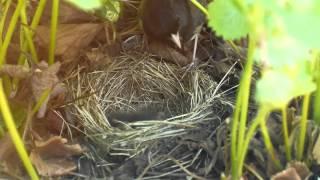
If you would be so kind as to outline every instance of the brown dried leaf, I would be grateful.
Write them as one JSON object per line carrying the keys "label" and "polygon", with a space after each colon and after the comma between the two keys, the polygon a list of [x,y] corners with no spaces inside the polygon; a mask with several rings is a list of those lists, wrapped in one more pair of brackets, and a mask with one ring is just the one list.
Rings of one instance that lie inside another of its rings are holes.
{"label": "brown dried leaf", "polygon": [[[71,61],[78,56],[81,50],[89,45],[97,34],[99,32],[103,29],[103,25],[101,24],[86,23],[88,24],[61,24],[58,26],[56,48],[55,55],[62,57],[63,61]],[[37,36],[37,40],[42,48],[45,49],[49,46],[50,39],[48,35],[50,31],[50,27],[46,26],[39,26],[36,32]]]}
{"label": "brown dried leaf", "polygon": [[310,174],[311,176],[311,173],[309,169],[305,164],[306,163],[295,161],[289,163],[289,167],[291,167],[295,169],[298,174],[301,178],[302,179],[306,179]]}
{"label": "brown dried leaf", "polygon": [[83,151],[83,149],[78,144],[72,145],[65,144],[69,141],[68,140],[59,136],[54,136],[52,137],[46,141],[35,141],[36,148],[35,151],[40,154],[43,156],[41,157],[70,157],[74,155],[78,155],[82,153]]}
{"label": "brown dried leaf", "polygon": [[63,125],[64,121],[60,112],[51,110],[47,112],[49,113],[47,114],[45,123],[47,130],[53,133],[58,134],[62,132],[64,127]]}
{"label": "brown dried leaf", "polygon": [[47,108],[47,104],[49,100],[60,94],[65,92],[65,90],[64,86],[60,83],[59,84],[59,79],[57,76],[57,74],[61,65],[58,61],[54,65],[48,66],[47,62],[41,61],[34,70],[31,77],[31,87],[33,95],[33,96],[37,102],[38,101],[46,90],[50,89],[51,93],[46,99],[39,110],[38,113],[37,117],[40,118],[44,117]]}
{"label": "brown dried leaf", "polygon": [[280,172],[273,176],[272,176],[271,180],[301,180],[301,179],[296,170],[292,167],[289,167],[291,168],[287,168],[286,170]]}
{"label": "brown dried leaf", "polygon": [[[58,17],[59,21],[58,22],[62,24],[73,23],[78,23],[91,22],[95,20],[96,18],[93,16],[87,13],[80,10],[75,7],[64,1],[60,1],[59,6],[59,13]],[[47,4],[41,17],[41,24],[48,24],[50,23],[51,15],[52,4],[51,0],[46,3]],[[37,5],[38,4],[33,4],[33,7],[36,7]]]}
{"label": "brown dried leaf", "polygon": [[57,136],[55,136],[43,142],[39,141],[35,141],[36,148],[31,151],[30,158],[37,169],[40,175],[47,176],[56,176],[65,175],[76,169],[76,164],[72,161],[68,159],[69,157],[83,153],[83,149],[77,144],[71,145],[65,144],[67,143],[67,139]]}
{"label": "brown dried leaf", "polygon": [[3,75],[7,75],[11,77],[22,79],[29,77],[31,74],[29,69],[23,66],[19,65],[4,64],[4,65],[0,67],[0,76]]}
{"label": "brown dried leaf", "polygon": [[[12,40],[7,51],[6,59],[6,63],[11,64],[18,64],[18,62],[19,56],[21,52],[19,43],[17,42],[13,42],[13,40]],[[28,54],[23,54],[26,56],[28,56]],[[15,38],[18,39],[19,41],[19,38]],[[18,34],[17,32],[16,34]],[[31,55],[30,56],[31,58]]]}
{"label": "brown dried leaf", "polygon": [[299,180],[306,179],[311,173],[307,166],[304,163],[296,161],[293,161],[289,163],[288,168],[283,171],[278,173],[271,178],[273,180],[287,180],[285,179],[292,180]]}
{"label": "brown dried leaf", "polygon": [[118,46],[118,44],[115,44],[107,46],[102,46],[97,48],[93,48],[89,51],[86,52],[86,57],[87,61],[84,62],[87,64],[82,64],[86,67],[88,67],[93,70],[101,67],[102,66],[108,65],[112,63],[113,56],[119,55],[120,49]]}
{"label": "brown dried leaf", "polygon": [[21,164],[21,163],[18,157],[14,146],[11,139],[10,135],[7,132],[0,140],[0,159],[1,165],[3,165],[9,169],[14,169],[18,170],[18,168]]}
{"label": "brown dried leaf", "polygon": [[33,163],[37,169],[38,173],[43,176],[57,176],[66,175],[73,171],[77,168],[76,164],[72,162],[62,158],[50,159],[43,159],[39,154],[32,152],[30,156],[30,158]]}

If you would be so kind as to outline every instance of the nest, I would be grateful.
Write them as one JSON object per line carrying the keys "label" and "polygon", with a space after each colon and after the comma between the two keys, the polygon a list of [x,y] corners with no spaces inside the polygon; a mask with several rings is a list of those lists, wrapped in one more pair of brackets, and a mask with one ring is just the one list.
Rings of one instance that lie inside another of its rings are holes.
{"label": "nest", "polygon": [[[110,150],[114,150],[120,147],[132,147],[124,150],[129,156],[144,148],[150,141],[166,137],[175,136],[183,134],[186,128],[195,127],[197,123],[208,120],[206,119],[211,113],[210,108],[217,97],[216,84],[203,70],[192,70],[188,72],[173,64],[162,61],[158,61],[148,54],[126,54],[116,58],[112,64],[101,70],[88,73],[78,74],[78,78],[72,81],[70,85],[75,100],[80,97],[89,96],[75,102],[73,111],[83,126],[86,134],[91,138],[96,140],[101,143]],[[148,119],[143,121],[118,123],[117,127],[111,126],[110,117],[108,114],[121,113],[129,113],[133,112],[151,112],[165,114],[165,119],[157,120]]]}
{"label": "nest", "polygon": [[[135,52],[136,53],[128,53],[115,58],[111,64],[98,70],[88,73],[78,73],[78,77],[68,82],[74,99],[78,99],[72,106],[72,113],[83,127],[83,131],[90,140],[99,147],[99,151],[110,156],[118,156],[133,157],[168,140],[171,138],[180,137],[189,133],[203,124],[215,126],[220,123],[215,115],[213,104],[219,100],[219,96],[217,88],[217,83],[206,73],[200,69],[195,69],[187,71],[178,66],[164,61],[160,61],[149,55]],[[140,114],[147,115],[140,119],[133,118],[135,113]]]}

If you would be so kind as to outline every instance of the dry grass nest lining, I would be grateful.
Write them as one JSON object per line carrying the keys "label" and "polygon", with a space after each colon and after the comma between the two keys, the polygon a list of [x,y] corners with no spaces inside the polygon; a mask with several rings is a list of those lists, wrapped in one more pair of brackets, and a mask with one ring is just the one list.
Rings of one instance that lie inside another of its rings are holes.
{"label": "dry grass nest lining", "polygon": [[[186,134],[188,130],[198,126],[197,124],[207,121],[212,120],[213,112],[212,104],[220,97],[217,93],[217,83],[210,78],[203,70],[197,69],[186,72],[182,68],[175,65],[154,59],[152,56],[135,52],[122,55],[114,59],[113,63],[102,69],[88,73],[78,73],[78,77],[68,81],[70,90],[74,99],[81,97],[88,96],[85,98],[81,98],[72,105],[72,113],[83,126],[85,134],[94,142],[109,153],[116,155],[120,155],[133,156],[145,150],[150,145],[162,139]],[[128,122],[118,122],[116,126],[111,125],[110,119],[107,115],[116,112],[134,112],[136,111],[163,112],[165,115],[163,119]]]}

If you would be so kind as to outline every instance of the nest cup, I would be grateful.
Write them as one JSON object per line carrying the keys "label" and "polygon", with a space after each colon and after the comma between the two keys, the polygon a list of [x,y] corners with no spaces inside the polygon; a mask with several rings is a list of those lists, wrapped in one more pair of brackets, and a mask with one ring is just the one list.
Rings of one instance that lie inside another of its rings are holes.
{"label": "nest cup", "polygon": [[[180,136],[195,128],[201,123],[212,120],[214,115],[212,105],[218,97],[216,82],[211,79],[203,70],[195,69],[187,72],[180,67],[164,61],[160,61],[149,55],[134,52],[136,53],[127,53],[115,58],[111,64],[98,70],[88,73],[78,73],[77,77],[69,81],[69,86],[73,99],[79,99],[72,104],[72,113],[83,127],[83,131],[90,140],[97,145],[102,152],[112,155],[118,155],[131,157],[145,150],[153,144],[170,137]],[[130,115],[135,113],[148,114],[142,119],[130,119]],[[115,114],[120,116],[124,114],[128,119],[114,118]]]}

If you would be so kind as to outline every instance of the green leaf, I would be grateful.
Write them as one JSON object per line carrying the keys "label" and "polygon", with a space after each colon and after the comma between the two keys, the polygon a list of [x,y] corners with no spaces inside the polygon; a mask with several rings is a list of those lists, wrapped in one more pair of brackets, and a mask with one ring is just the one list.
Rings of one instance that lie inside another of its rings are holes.
{"label": "green leaf", "polygon": [[300,13],[295,12],[291,13],[285,13],[284,16],[284,22],[285,22],[288,34],[295,38],[298,42],[307,47],[311,49],[312,48],[320,48],[320,18],[320,14],[313,13],[310,11],[306,12]]}
{"label": "green leaf", "polygon": [[66,0],[69,2],[73,4],[79,8],[86,11],[91,11],[99,8],[103,5],[101,1],[102,0]]}
{"label": "green leaf", "polygon": [[259,63],[260,60],[263,61],[262,64],[266,64],[274,68],[280,68],[284,66],[293,66],[298,63],[302,62],[309,58],[310,54],[308,48],[297,42],[297,40],[285,34],[282,35],[271,35],[267,36],[267,41],[266,39],[263,43],[266,45],[258,47],[255,56]]}
{"label": "green leaf", "polygon": [[249,30],[249,26],[245,15],[235,6],[231,0],[215,0],[209,4],[208,9],[209,26],[216,32],[218,36],[222,36],[225,40],[231,40],[238,39],[244,37],[248,34]]}
{"label": "green leaf", "polygon": [[262,77],[257,83],[256,94],[256,100],[262,105],[266,105],[272,108],[277,109],[281,108],[287,105],[292,98],[302,95],[307,94],[315,90],[316,86],[314,82],[310,73],[309,72],[307,67],[295,66],[297,67],[287,67],[280,69],[264,70]]}
{"label": "green leaf", "polygon": [[120,8],[121,4],[120,4],[119,0],[105,0],[104,2],[104,6],[101,10],[97,12],[100,16],[107,19],[112,22],[114,22],[118,20],[120,13]]}
{"label": "green leaf", "polygon": [[273,24],[265,24],[266,31],[270,32],[274,31],[275,26],[281,26],[283,32],[292,38],[298,43],[305,47],[309,49],[314,48],[320,48],[320,20],[320,0],[296,0],[284,2],[276,0],[262,0],[262,4],[266,13],[266,16],[274,16]]}

